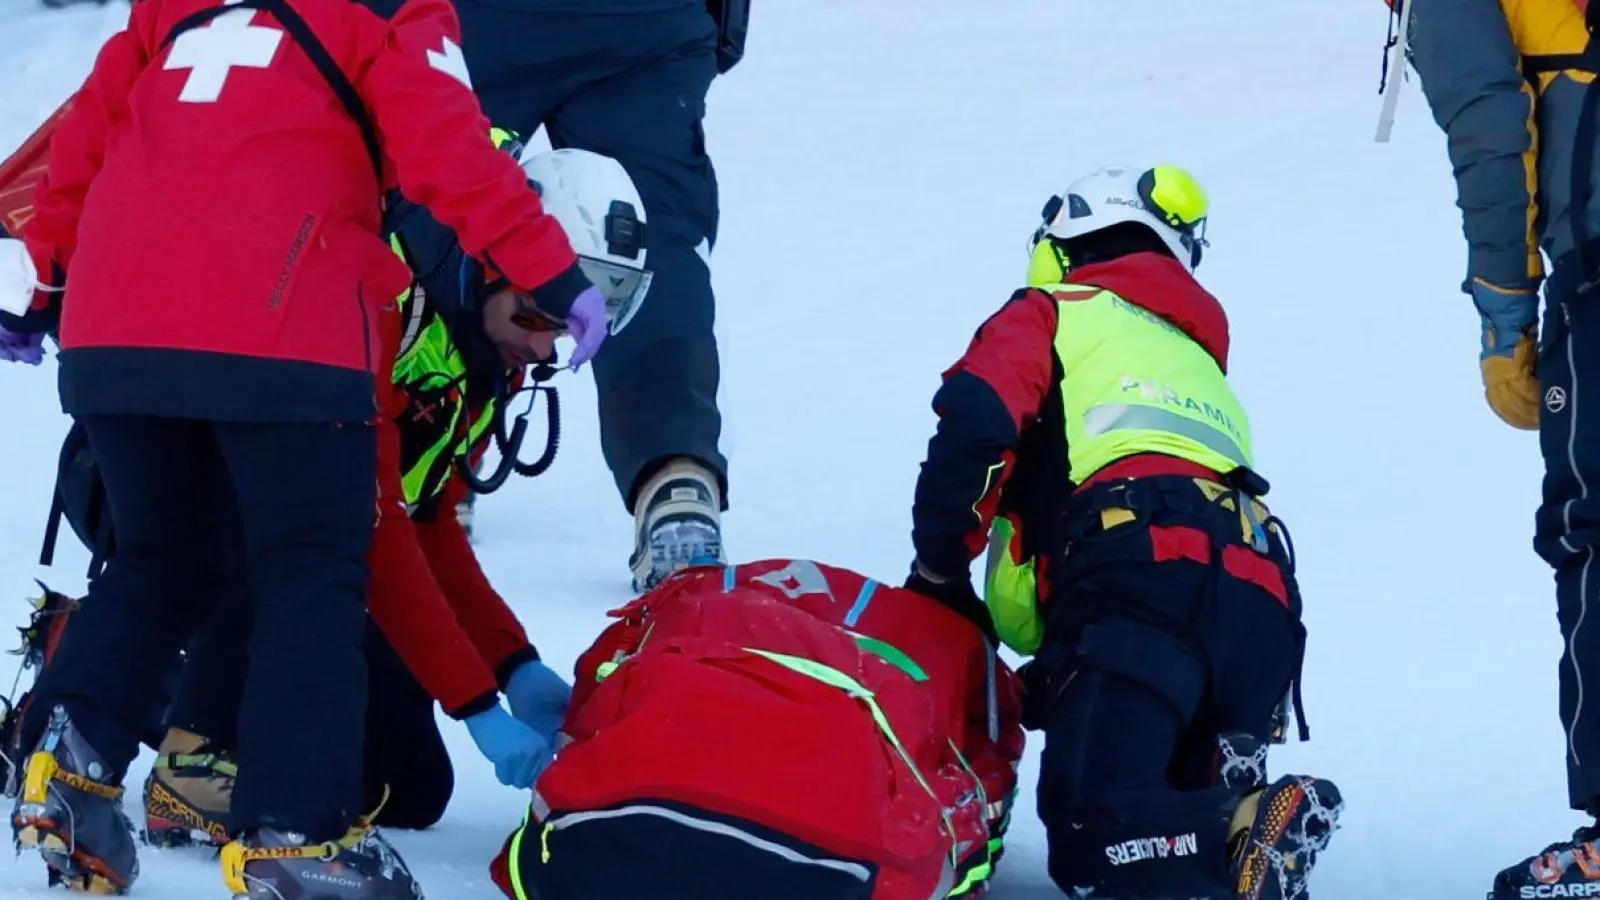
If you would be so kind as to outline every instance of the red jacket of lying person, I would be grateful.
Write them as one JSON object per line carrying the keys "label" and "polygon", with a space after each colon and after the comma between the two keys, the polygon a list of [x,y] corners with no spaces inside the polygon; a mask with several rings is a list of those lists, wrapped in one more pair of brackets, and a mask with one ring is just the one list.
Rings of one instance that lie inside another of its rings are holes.
{"label": "red jacket of lying person", "polygon": [[928,598],[829,565],[788,559],[687,570],[612,615],[617,619],[579,660],[565,746],[540,780],[527,818],[493,866],[496,881],[514,900],[631,900],[640,896],[783,900],[922,900],[979,894],[993,871],[1008,820],[1023,743],[1019,681],[968,622]]}

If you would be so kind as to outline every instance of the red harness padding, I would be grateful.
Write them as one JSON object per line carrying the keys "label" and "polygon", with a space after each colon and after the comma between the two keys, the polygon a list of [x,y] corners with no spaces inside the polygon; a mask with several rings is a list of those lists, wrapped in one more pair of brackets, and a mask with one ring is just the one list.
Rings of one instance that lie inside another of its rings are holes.
{"label": "red harness padding", "polygon": [[[1266,590],[1286,609],[1289,605],[1289,597],[1282,570],[1277,563],[1256,553],[1243,545],[1230,545],[1223,548],[1222,560],[1225,571],[1236,578]],[[1186,559],[1209,565],[1213,560],[1211,539],[1203,530],[1185,526],[1152,526],[1148,529],[1153,542],[1155,561],[1160,562]]]}

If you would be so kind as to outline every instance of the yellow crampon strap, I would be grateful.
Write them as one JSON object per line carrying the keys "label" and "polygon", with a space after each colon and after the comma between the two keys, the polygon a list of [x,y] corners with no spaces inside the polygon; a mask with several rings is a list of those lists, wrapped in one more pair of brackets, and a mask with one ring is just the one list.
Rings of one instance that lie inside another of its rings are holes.
{"label": "yellow crampon strap", "polygon": [[53,754],[48,751],[38,751],[30,757],[24,778],[23,795],[24,803],[42,804],[48,801],[48,785],[50,781],[56,781],[81,792],[114,801],[120,800],[124,792],[122,787],[107,785],[60,768]]}
{"label": "yellow crampon strap", "polygon": [[170,753],[159,758],[158,764],[170,771],[177,771],[185,769],[206,769],[216,773],[237,778],[238,768],[236,763],[218,754],[194,754]]}
{"label": "yellow crampon strap", "polygon": [[377,807],[370,813],[361,817],[340,840],[311,845],[267,848],[259,847],[246,847],[235,840],[224,846],[220,855],[224,880],[228,888],[236,894],[248,893],[248,885],[245,880],[244,867],[248,862],[263,860],[286,860],[295,859],[329,861],[334,860],[342,851],[356,847],[373,829],[372,823],[386,803],[391,792],[385,784],[383,795]]}

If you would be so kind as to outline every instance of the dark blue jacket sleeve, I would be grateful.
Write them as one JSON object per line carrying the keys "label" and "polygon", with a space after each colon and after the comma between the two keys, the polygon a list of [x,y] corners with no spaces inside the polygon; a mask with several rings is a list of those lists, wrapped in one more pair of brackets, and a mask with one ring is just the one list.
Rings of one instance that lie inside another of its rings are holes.
{"label": "dark blue jacket sleeve", "polygon": [[948,579],[968,575],[971,560],[986,548],[988,532],[1024,426],[1037,419],[1057,377],[1053,340],[1057,318],[1053,300],[1038,291],[1020,291],[979,329],[963,358],[948,370],[932,404],[940,419],[917,483],[913,507],[913,544],[922,565],[936,576]]}
{"label": "dark blue jacket sleeve", "polygon": [[464,252],[454,232],[441,223],[423,206],[393,197],[386,227],[397,237],[433,312],[444,320],[458,349],[465,358],[469,372],[480,376],[505,369],[483,328],[482,311],[486,296],[484,268],[478,261]]}

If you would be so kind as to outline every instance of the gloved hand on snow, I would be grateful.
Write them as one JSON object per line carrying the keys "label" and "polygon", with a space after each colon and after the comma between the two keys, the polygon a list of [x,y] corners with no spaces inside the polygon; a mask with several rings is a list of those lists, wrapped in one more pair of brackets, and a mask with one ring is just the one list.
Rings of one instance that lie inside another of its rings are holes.
{"label": "gloved hand on snow", "polygon": [[1503,421],[1519,430],[1538,430],[1541,392],[1535,366],[1537,356],[1538,294],[1532,290],[1503,288],[1475,278],[1471,284],[1473,298],[1482,319],[1482,350],[1480,354],[1480,368],[1488,404]]}
{"label": "gloved hand on snow", "polygon": [[467,718],[465,723],[471,736],[481,752],[493,763],[498,780],[506,786],[522,789],[530,788],[553,759],[552,746],[533,729],[515,718],[501,706],[497,704],[490,709]]}
{"label": "gloved hand on snow", "polygon": [[0,360],[11,362],[20,362],[35,366],[41,364],[44,354],[43,347],[44,333],[13,332],[0,325]]}
{"label": "gloved hand on snow", "polygon": [[22,316],[27,312],[33,301],[34,292],[38,284],[38,273],[26,245],[20,240],[8,237],[0,237],[0,309],[13,315]]}
{"label": "gloved hand on snow", "polygon": [[542,662],[535,660],[523,663],[515,669],[508,680],[504,692],[514,717],[531,728],[553,747],[556,734],[564,724],[572,689],[561,676]]}

